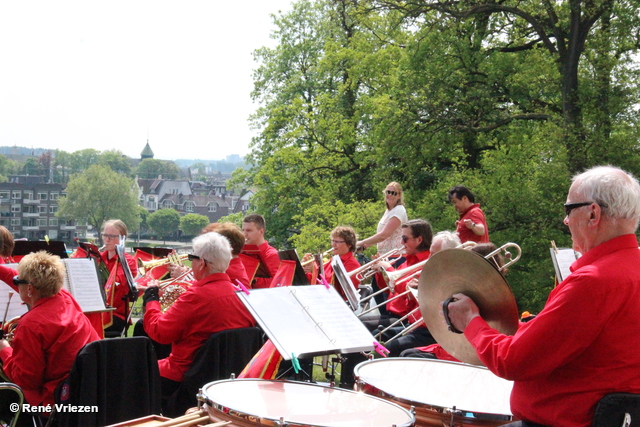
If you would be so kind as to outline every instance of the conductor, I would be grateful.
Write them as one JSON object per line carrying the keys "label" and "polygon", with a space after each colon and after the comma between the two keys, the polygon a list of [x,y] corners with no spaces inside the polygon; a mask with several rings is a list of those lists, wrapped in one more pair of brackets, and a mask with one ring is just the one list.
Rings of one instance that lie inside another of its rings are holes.
{"label": "conductor", "polygon": [[481,361],[498,376],[514,381],[511,397],[511,408],[514,415],[523,421],[517,425],[569,426],[591,426],[596,404],[604,395],[615,392],[640,393],[640,353],[629,341],[640,335],[640,252],[635,234],[640,216],[640,185],[634,177],[617,167],[596,167],[574,177],[566,201],[564,222],[570,229],[574,249],[583,255],[571,266],[572,273],[551,292],[543,310],[531,321],[520,325],[514,336],[501,335],[481,318],[476,304],[464,294],[455,294],[456,301],[448,305],[449,317],[454,327],[465,334]]}

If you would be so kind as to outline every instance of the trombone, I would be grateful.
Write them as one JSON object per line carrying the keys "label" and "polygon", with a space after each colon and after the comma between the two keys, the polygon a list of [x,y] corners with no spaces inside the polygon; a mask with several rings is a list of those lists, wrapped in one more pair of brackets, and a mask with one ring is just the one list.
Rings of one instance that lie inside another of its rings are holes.
{"label": "trombone", "polygon": [[374,275],[379,271],[374,268],[375,264],[381,261],[387,261],[392,256],[400,254],[404,249],[404,247],[398,247],[365,264],[356,269],[349,272],[347,277],[352,278],[354,275],[356,279],[361,282]]}

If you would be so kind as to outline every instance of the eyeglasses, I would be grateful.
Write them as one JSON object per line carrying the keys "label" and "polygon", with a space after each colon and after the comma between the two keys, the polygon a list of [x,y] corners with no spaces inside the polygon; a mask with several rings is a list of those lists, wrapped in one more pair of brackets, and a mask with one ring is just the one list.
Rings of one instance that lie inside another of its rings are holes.
{"label": "eyeglasses", "polygon": [[603,203],[591,202],[579,202],[577,203],[568,203],[564,204],[564,208],[567,216],[569,216],[572,210],[581,207],[590,205],[594,203],[598,204],[601,208],[606,208],[609,206]]}
{"label": "eyeglasses", "polygon": [[17,275],[12,278],[14,286],[18,287],[21,284],[26,284],[30,283],[26,280],[22,279],[20,279],[18,275]]}
{"label": "eyeglasses", "polygon": [[390,190],[386,190],[385,193],[388,195],[397,196],[398,194],[398,192]]}
{"label": "eyeglasses", "polygon": [[333,240],[332,238],[331,242],[332,244],[336,244],[345,243],[345,241],[343,240]]}
{"label": "eyeglasses", "polygon": [[103,239],[115,239],[119,237],[119,235],[111,234],[102,233],[102,235],[101,235]]}
{"label": "eyeglasses", "polygon": [[197,260],[201,260],[207,263],[209,263],[209,261],[197,255],[193,254],[188,254],[188,260],[192,262],[192,261]]}
{"label": "eyeglasses", "polygon": [[402,235],[401,238],[402,242],[405,243],[410,239],[414,239],[417,237],[408,237],[404,235]]}

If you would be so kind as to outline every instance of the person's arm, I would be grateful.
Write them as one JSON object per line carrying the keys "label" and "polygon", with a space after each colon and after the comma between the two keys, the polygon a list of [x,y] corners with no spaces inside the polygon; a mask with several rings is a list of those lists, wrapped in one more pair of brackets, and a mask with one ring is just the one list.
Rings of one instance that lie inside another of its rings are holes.
{"label": "person's arm", "polygon": [[380,243],[390,237],[395,230],[401,226],[401,220],[397,217],[392,217],[387,223],[383,229],[383,230],[368,238],[361,241],[357,242],[356,246],[366,248],[374,244]]}
{"label": "person's arm", "polygon": [[474,220],[470,219],[465,219],[463,224],[475,234],[480,236],[484,235],[486,230],[485,229],[484,225],[480,222],[475,222]]}
{"label": "person's arm", "polygon": [[16,292],[18,292],[18,287],[14,286],[13,281],[13,277],[17,275],[18,273],[16,270],[3,265],[0,265],[0,279],[13,289]]}

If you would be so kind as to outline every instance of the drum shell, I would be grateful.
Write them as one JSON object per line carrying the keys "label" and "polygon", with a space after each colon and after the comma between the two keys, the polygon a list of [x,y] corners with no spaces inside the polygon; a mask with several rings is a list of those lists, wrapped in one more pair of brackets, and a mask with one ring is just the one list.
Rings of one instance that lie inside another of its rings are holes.
{"label": "drum shell", "polygon": [[204,408],[213,422],[231,421],[233,426],[249,427],[266,425],[271,426],[281,425],[281,418],[288,427],[354,427],[411,426],[415,425],[415,418],[411,412],[392,402],[348,390],[321,386],[314,384],[289,381],[276,381],[253,379],[235,379],[218,381],[206,384],[202,389],[199,398],[204,404]]}
{"label": "drum shell", "polygon": [[[441,427],[452,423],[456,426],[498,426],[506,424],[513,420],[509,409],[508,398],[511,388],[511,382],[500,379],[483,367],[447,361],[411,358],[370,359],[357,365],[354,371],[357,389],[367,394],[395,402],[406,408],[414,408],[417,426],[428,426]],[[493,412],[457,400],[461,394],[474,388],[474,394],[482,394],[504,400],[499,411],[493,406]],[[441,377],[448,377],[450,369],[470,372],[490,380],[492,385],[485,392],[481,384],[459,384],[443,382]],[[436,394],[451,394],[450,405],[441,404],[424,397],[430,393],[417,395],[411,385],[425,388],[432,387],[437,388]],[[388,378],[393,378],[400,387],[389,387]],[[421,371],[430,374],[422,376]],[[456,402],[463,405],[457,407]]]}

